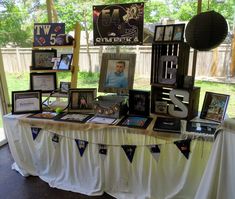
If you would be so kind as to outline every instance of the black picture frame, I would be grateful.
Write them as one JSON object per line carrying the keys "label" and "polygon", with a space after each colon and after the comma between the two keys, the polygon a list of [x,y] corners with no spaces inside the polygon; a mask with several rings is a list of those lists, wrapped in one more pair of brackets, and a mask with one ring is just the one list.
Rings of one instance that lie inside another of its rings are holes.
{"label": "black picture frame", "polygon": [[79,113],[73,112],[69,112],[67,113],[63,113],[58,115],[53,119],[57,121],[69,122],[84,123],[92,117],[94,116],[93,114]]}
{"label": "black picture frame", "polygon": [[136,90],[129,90],[129,115],[136,115],[145,116],[149,116],[150,110],[150,91]]}
{"label": "black picture frame", "polygon": [[93,107],[93,102],[97,95],[97,89],[95,88],[79,88],[75,89],[75,88],[69,90],[69,104],[68,111],[71,112],[92,113],[94,112]]}
{"label": "black picture frame", "polygon": [[150,123],[151,123],[152,119],[151,117],[139,116],[132,116],[128,115],[126,116],[122,119],[121,120],[117,125],[120,126],[124,126],[132,128],[146,129]]}
{"label": "black picture frame", "polygon": [[12,91],[12,114],[17,114],[34,113],[38,113],[42,112],[42,94],[40,90],[36,90],[34,91]]}
{"label": "black picture frame", "polygon": [[[136,58],[136,54],[131,54],[127,53],[125,54],[103,53],[102,57],[101,70],[100,72],[99,87],[98,91],[101,92],[111,93],[124,94],[128,94],[129,90],[133,88]],[[124,65],[124,70],[121,75],[121,71],[117,76],[116,74],[115,76],[117,67],[122,67],[119,65]],[[118,81],[114,81],[114,78],[120,79]]]}
{"label": "black picture frame", "polygon": [[172,39],[172,41],[177,41],[177,42],[185,40],[184,39],[184,34],[185,24],[175,24],[174,27]]}
{"label": "black picture frame", "polygon": [[184,40],[184,36],[185,24],[181,23],[183,24],[175,24],[163,25],[159,25],[155,26],[154,39],[153,38],[154,43],[161,43],[178,42],[182,42]]}
{"label": "black picture frame", "polygon": [[70,88],[71,88],[71,82],[60,82],[60,88],[59,86],[60,90],[60,93],[68,93]]}
{"label": "black picture frame", "polygon": [[60,62],[59,62],[57,70],[70,70],[71,68],[71,63],[73,58],[73,54],[61,54]]}
{"label": "black picture frame", "polygon": [[53,68],[54,64],[51,59],[57,57],[57,50],[55,49],[48,50],[50,49],[45,50],[33,49],[32,52],[32,70],[51,70]]}
{"label": "black picture frame", "polygon": [[56,72],[49,72],[47,73],[30,73],[30,89],[33,90],[41,90],[43,94],[44,93],[49,93],[57,89],[57,79]]}
{"label": "black picture frame", "polygon": [[58,115],[54,112],[43,112],[39,113],[35,113],[31,115],[28,116],[28,118],[43,119],[47,119],[52,120]]}
{"label": "black picture frame", "polygon": [[228,104],[228,103],[230,96],[225,94],[216,93],[212,92],[206,92],[205,95],[203,103],[202,110],[200,116],[201,119],[204,119],[214,121],[220,123],[224,120],[225,115]]}

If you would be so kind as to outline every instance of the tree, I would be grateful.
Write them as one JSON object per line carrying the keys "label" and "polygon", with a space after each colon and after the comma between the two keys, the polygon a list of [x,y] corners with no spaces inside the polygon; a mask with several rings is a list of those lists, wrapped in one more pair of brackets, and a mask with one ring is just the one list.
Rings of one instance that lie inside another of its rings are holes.
{"label": "tree", "polygon": [[13,0],[3,1],[1,3],[0,24],[0,46],[4,46],[8,45],[15,46],[27,47],[31,45],[30,35],[31,31],[29,28],[29,26],[25,25],[25,21],[26,21],[28,15],[27,11],[23,8],[20,8]]}

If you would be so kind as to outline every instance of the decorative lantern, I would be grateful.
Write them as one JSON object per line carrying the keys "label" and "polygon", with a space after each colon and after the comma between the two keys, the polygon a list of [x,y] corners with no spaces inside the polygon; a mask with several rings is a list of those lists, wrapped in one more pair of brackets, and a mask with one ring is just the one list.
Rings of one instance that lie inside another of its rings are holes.
{"label": "decorative lantern", "polygon": [[214,11],[209,11],[207,12],[203,12],[193,17],[189,22],[186,28],[185,33],[186,40],[187,42],[191,47],[200,51],[206,51],[215,48],[223,42],[227,35],[228,31],[227,23],[224,17],[220,14]]}

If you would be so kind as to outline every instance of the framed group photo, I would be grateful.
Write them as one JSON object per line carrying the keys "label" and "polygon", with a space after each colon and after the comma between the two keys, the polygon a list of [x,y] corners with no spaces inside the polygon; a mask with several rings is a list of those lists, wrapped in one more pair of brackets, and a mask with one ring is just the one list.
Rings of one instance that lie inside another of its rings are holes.
{"label": "framed group photo", "polygon": [[57,53],[56,49],[48,50],[38,50],[34,49],[36,50],[32,50],[32,70],[51,70],[53,68],[54,64],[52,61],[53,58],[57,57]]}
{"label": "framed group photo", "polygon": [[48,73],[30,73],[30,89],[33,90],[40,90],[44,93],[49,93],[57,89],[57,84],[56,73],[54,72],[50,72]]}
{"label": "framed group photo", "polygon": [[70,99],[69,107],[69,111],[72,112],[93,112],[93,102],[96,97],[97,93],[97,89],[95,88],[79,88],[75,89],[70,89],[69,92],[69,101]]}
{"label": "framed group photo", "polygon": [[37,90],[33,91],[13,91],[12,94],[12,114],[16,114],[33,113],[37,113],[42,112],[42,98],[41,91]]}
{"label": "framed group photo", "polygon": [[155,27],[154,40],[154,42],[178,42],[183,41],[184,35],[185,24],[172,24],[170,25],[159,25]]}
{"label": "framed group photo", "polygon": [[228,103],[229,99],[230,96],[228,95],[216,93],[210,92],[206,92],[201,113],[200,118],[217,122],[221,123],[223,119],[224,119],[227,108]]}
{"label": "framed group photo", "polygon": [[100,74],[99,87],[99,92],[115,93],[122,94],[126,94],[130,91],[128,90],[133,88],[134,76],[135,67],[136,59],[136,54],[120,54],[104,53],[102,56],[101,70]]}
{"label": "framed group photo", "polygon": [[133,90],[129,90],[129,114],[132,115],[136,115],[149,116],[150,110],[150,93],[149,91]]}

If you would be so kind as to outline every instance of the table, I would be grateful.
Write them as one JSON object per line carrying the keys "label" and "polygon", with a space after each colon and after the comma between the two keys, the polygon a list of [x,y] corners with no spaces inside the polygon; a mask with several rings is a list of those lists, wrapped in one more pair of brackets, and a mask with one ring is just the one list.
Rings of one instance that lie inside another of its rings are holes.
{"label": "table", "polygon": [[[38,176],[52,187],[82,193],[88,195],[102,195],[104,191],[117,198],[124,199],[142,199],[147,198],[157,199],[196,198],[201,199],[200,194],[204,192],[203,178],[206,178],[204,170],[208,167],[208,161],[213,142],[196,139],[191,142],[191,151],[189,159],[186,159],[174,143],[174,141],[182,139],[182,137],[152,132],[152,123],[147,130],[142,130],[124,127],[119,127],[107,125],[87,124],[83,124],[26,118],[25,115],[13,116],[7,114],[4,118],[4,126],[12,155],[15,161],[13,168],[17,169],[21,174],[25,176],[29,175]],[[136,145],[136,148],[132,163],[128,159],[121,145]],[[80,154],[75,139],[86,140],[88,144],[82,157]],[[160,147],[161,152],[158,160],[150,151],[149,146],[158,144]],[[42,128],[37,138],[33,140],[31,129],[32,126]],[[107,154],[103,155],[99,154],[99,144],[107,145]],[[59,143],[52,142],[52,138],[54,134],[58,134],[60,138]]]}

